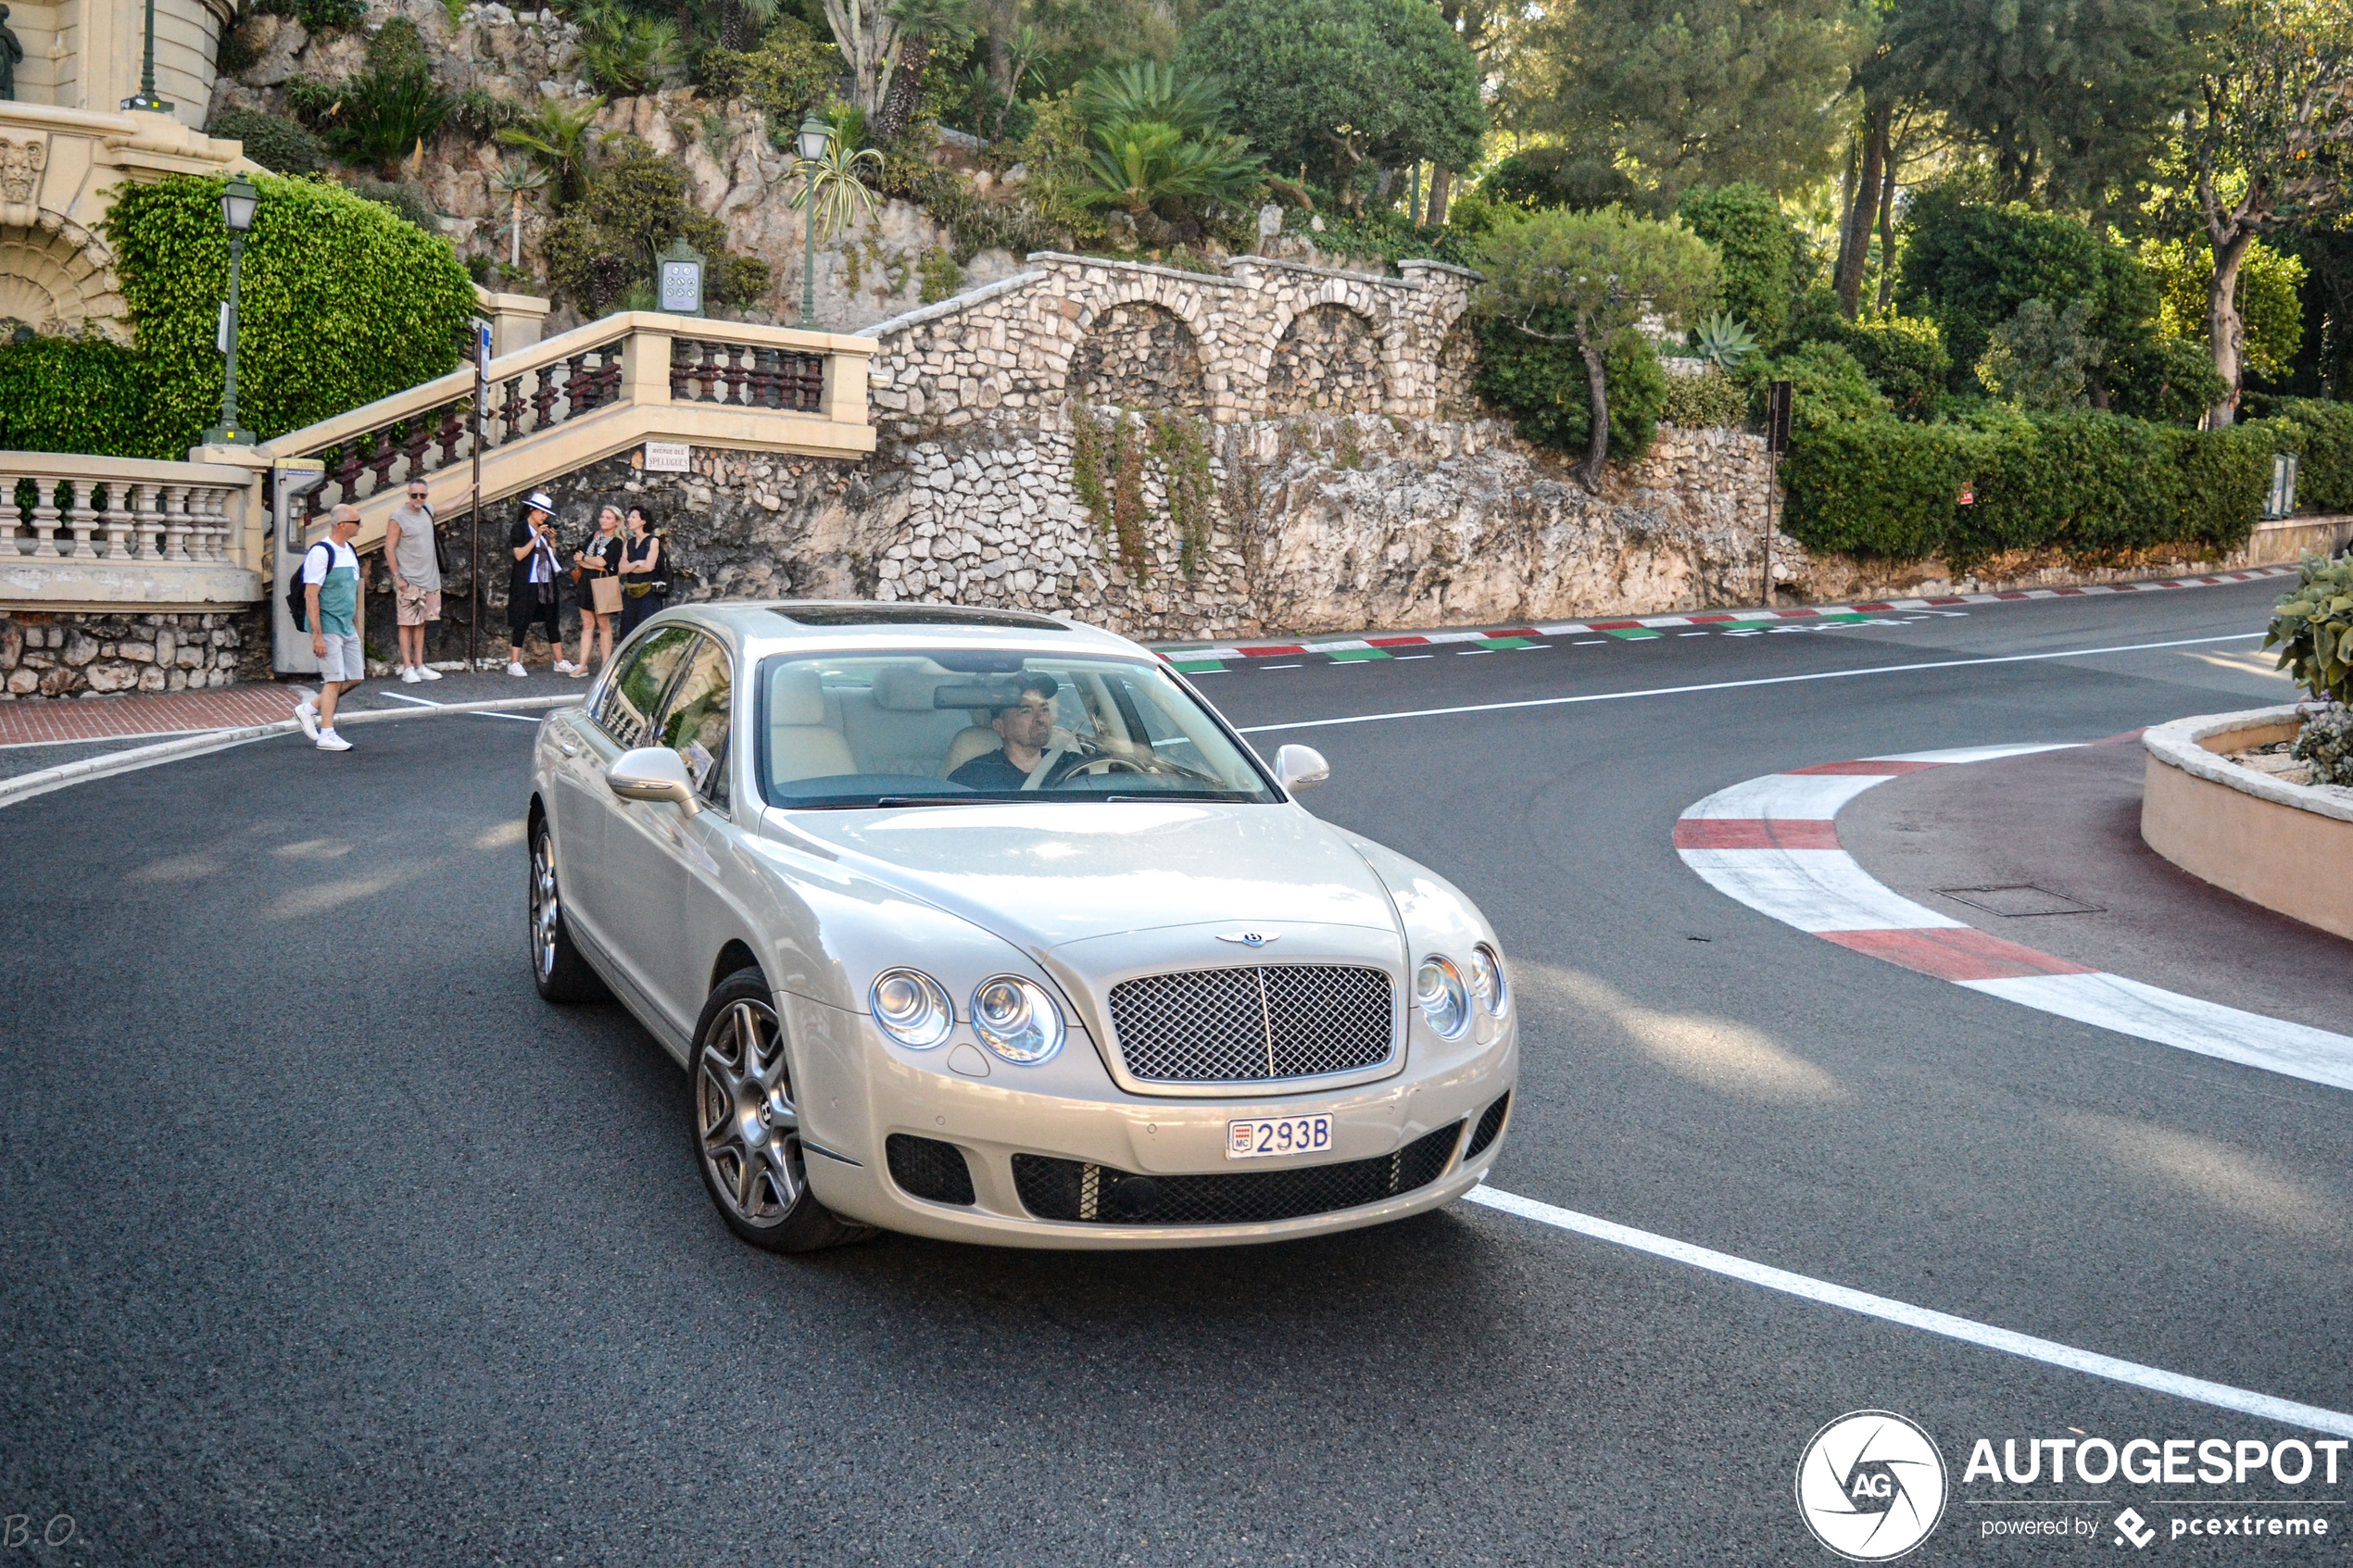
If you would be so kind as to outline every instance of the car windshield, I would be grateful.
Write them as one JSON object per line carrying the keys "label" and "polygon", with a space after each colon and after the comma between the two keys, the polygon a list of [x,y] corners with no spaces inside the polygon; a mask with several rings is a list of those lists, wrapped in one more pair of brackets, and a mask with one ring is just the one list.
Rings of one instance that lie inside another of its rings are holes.
{"label": "car windshield", "polygon": [[1178,680],[1156,662],[1038,654],[879,651],[771,658],[759,676],[759,771],[766,800],[781,809],[841,808],[997,801],[1164,798],[1267,803],[1278,798],[1254,762]]}

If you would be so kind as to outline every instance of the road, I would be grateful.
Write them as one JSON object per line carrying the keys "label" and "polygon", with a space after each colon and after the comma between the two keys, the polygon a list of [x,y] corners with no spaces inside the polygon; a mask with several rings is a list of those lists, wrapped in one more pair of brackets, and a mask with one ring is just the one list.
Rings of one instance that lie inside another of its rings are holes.
{"label": "road", "polygon": [[[0,1181],[0,1503],[30,1562],[110,1563],[1830,1563],[1793,1505],[1792,1477],[1808,1436],[1846,1411],[1899,1411],[1935,1435],[1955,1500],[1914,1562],[2026,1562],[2110,1544],[2107,1514],[2178,1499],[2353,1498],[2353,1463],[2337,1487],[2001,1488],[2006,1499],[2107,1499],[2097,1540],[1984,1538],[1993,1488],[1961,1482],[1973,1437],[2286,1438],[2294,1428],[1837,1308],[1470,1203],[1380,1230],[1266,1249],[1100,1256],[997,1251],[901,1239],[786,1260],[735,1244],[710,1211],[686,1148],[683,1074],[623,1012],[541,1006],[522,960],[521,805],[530,725],[453,717],[371,727],[346,759],[273,741],[77,787],[0,810],[7,862]],[[1315,744],[1333,764],[1312,809],[1423,859],[1478,898],[1501,932],[1524,1014],[1524,1085],[1495,1188],[1765,1265],[2125,1361],[2338,1411],[2353,1411],[2353,1138],[2339,1091],[2090,1029],[1849,953],[1732,904],[1676,859],[1672,823],[1691,801],[1751,776],[1833,759],[1949,746],[2100,738],[2174,717],[2288,699],[2252,651],[2276,583],[2017,605],[1798,634],[1674,637],[1353,664],[1257,661],[1197,683],[1258,745]],[[2337,1561],[2353,1507],[2325,1542],[2158,1540],[2168,1555]]]}

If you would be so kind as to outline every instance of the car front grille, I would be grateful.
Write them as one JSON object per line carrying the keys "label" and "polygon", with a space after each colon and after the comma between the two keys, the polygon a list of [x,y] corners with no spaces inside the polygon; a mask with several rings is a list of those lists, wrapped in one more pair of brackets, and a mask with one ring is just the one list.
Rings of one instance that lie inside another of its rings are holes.
{"label": "car front grille", "polygon": [[1498,1135],[1505,1121],[1511,1097],[1508,1092],[1488,1106],[1478,1120],[1463,1157],[1466,1162],[1480,1156]]}
{"label": "car front grille", "polygon": [[1134,978],[1112,987],[1110,1006],[1119,1050],[1131,1075],[1141,1081],[1177,1083],[1256,1082],[1326,1075],[1374,1067],[1392,1055],[1395,1030],[1392,984],[1387,972],[1372,967],[1298,963],[1179,972]]}
{"label": "car front grille", "polygon": [[1210,1225],[1267,1223],[1362,1207],[1426,1186],[1444,1173],[1464,1127],[1460,1122],[1429,1133],[1387,1156],[1326,1165],[1234,1173],[1146,1176],[1087,1162],[1030,1154],[1013,1156],[1016,1190],[1027,1210],[1039,1219],[1127,1225]]}
{"label": "car front grille", "polygon": [[915,1198],[941,1203],[967,1206],[975,1203],[975,1193],[966,1159],[960,1148],[943,1141],[895,1133],[887,1137],[885,1150],[893,1180],[901,1189]]}

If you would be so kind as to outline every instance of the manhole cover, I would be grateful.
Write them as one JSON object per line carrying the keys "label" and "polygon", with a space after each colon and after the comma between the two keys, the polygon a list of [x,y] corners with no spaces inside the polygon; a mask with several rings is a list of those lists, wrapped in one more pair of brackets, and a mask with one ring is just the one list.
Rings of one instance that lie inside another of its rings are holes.
{"label": "manhole cover", "polygon": [[2065,894],[2033,884],[2012,884],[1997,886],[1934,889],[1944,897],[1994,914],[2008,917],[2079,914],[2103,911],[2105,907],[2089,904]]}

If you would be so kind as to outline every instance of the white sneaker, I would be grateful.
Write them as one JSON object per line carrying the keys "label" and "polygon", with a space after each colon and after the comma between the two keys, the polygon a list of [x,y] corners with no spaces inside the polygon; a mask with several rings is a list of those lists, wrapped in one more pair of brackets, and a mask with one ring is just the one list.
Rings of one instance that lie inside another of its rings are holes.
{"label": "white sneaker", "polygon": [[319,733],[316,745],[319,749],[330,751],[346,751],[352,748],[351,744],[330,728]]}
{"label": "white sneaker", "polygon": [[555,673],[570,675],[574,672],[576,667],[570,660],[559,659],[554,662],[552,669]]}
{"label": "white sneaker", "polygon": [[437,681],[443,678],[441,672],[430,667],[424,666],[416,666],[413,672],[422,681]]}
{"label": "white sneaker", "polygon": [[306,701],[296,708],[294,714],[307,736],[316,741],[320,736],[319,711],[314,704]]}
{"label": "white sneaker", "polygon": [[507,672],[511,676],[520,678],[527,676],[527,670],[519,662],[510,662],[507,668]]}
{"label": "white sneaker", "polygon": [[402,684],[419,684],[423,678],[415,667],[403,667],[398,676]]}

